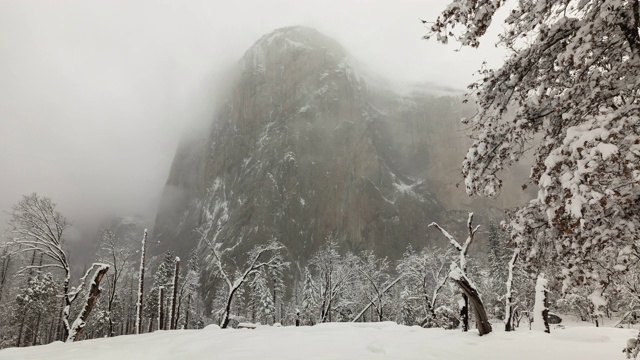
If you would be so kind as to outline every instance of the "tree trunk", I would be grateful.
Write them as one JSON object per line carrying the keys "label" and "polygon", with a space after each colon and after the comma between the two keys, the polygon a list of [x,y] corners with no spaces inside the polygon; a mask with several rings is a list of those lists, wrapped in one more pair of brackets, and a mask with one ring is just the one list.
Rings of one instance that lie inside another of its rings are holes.
{"label": "tree trunk", "polygon": [[506,289],[505,319],[504,321],[505,325],[505,331],[508,332],[515,330],[513,322],[513,313],[514,309],[512,289],[514,267],[519,255],[519,249],[516,248],[508,266],[508,277],[506,285]]}
{"label": "tree trunk", "polygon": [[235,288],[230,291],[225,309],[224,316],[221,327],[223,329],[227,328],[230,320],[230,314],[232,301],[234,296],[237,289],[238,288]]}
{"label": "tree trunk", "polygon": [[549,334],[550,330],[548,320],[548,311],[549,303],[547,286],[548,282],[543,273],[539,275],[536,282],[535,291],[535,300],[533,312],[533,326],[534,330],[543,331]]}
{"label": "tree trunk", "polygon": [[38,314],[35,327],[33,336],[32,345],[33,346],[37,345],[37,342],[39,331],[41,320],[41,314]]}
{"label": "tree trunk", "polygon": [[189,293],[187,300],[186,310],[185,317],[185,324],[184,328],[187,329],[188,329],[189,324],[190,306],[191,298],[191,294]]}
{"label": "tree trunk", "polygon": [[461,309],[460,314],[461,328],[463,332],[467,332],[469,329],[469,299],[465,292],[462,294],[463,300],[463,306]]}
{"label": "tree trunk", "polygon": [[22,313],[22,318],[18,331],[18,336],[16,342],[16,347],[20,347],[21,345],[22,335],[25,322],[26,318],[26,313],[24,313],[23,315]]}
{"label": "tree trunk", "polygon": [[2,298],[2,296],[4,289],[7,277],[8,272],[9,272],[11,257],[5,247],[5,253],[3,258],[2,271],[1,275],[0,276],[0,301]]}
{"label": "tree trunk", "polygon": [[171,309],[169,329],[176,329],[177,322],[176,311],[177,298],[178,282],[180,259],[176,256],[175,265],[173,283],[172,295],[171,302]]}
{"label": "tree trunk", "polygon": [[480,336],[490,333],[492,330],[491,325],[489,321],[483,304],[477,291],[471,284],[467,279],[467,278],[463,276],[458,279],[452,279],[461,290],[469,301],[473,309],[476,321],[476,325]]}
{"label": "tree trunk", "polygon": [[147,229],[145,229],[143,238],[142,243],[141,256],[139,272],[138,290],[136,306],[136,314],[135,333],[140,335],[142,316],[143,299],[144,285],[145,265],[146,255],[146,249]]}
{"label": "tree trunk", "polygon": [[80,339],[86,325],[86,321],[101,293],[100,283],[106,273],[109,269],[109,265],[103,265],[97,269],[90,287],[84,307],[76,320],[74,321],[73,326],[68,336],[67,342],[72,342]]}
{"label": "tree trunk", "polygon": [[68,269],[66,269],[66,274],[65,279],[63,283],[64,299],[64,304],[62,312],[62,325],[63,323],[62,332],[62,339],[66,340],[68,338],[70,330],[70,326],[68,321],[70,315],[71,301],[69,293],[70,274]]}
{"label": "tree trunk", "polygon": [[160,285],[159,289],[158,302],[158,330],[164,330],[164,287]]}

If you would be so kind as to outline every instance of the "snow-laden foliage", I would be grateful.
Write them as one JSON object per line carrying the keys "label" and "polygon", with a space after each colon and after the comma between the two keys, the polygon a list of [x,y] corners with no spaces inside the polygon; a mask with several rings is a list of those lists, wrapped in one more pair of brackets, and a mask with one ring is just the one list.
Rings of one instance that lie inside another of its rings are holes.
{"label": "snow-laden foliage", "polygon": [[244,264],[238,264],[231,255],[234,247],[226,247],[220,242],[216,238],[210,239],[203,235],[203,243],[206,244],[210,252],[206,258],[215,273],[224,283],[224,299],[220,311],[220,327],[225,328],[228,326],[232,316],[231,312],[234,299],[239,289],[252,277],[256,275],[263,270],[273,270],[275,268],[288,268],[289,263],[283,261],[280,251],[284,249],[284,246],[276,240],[271,240],[265,244],[257,245],[246,254],[246,260]]}
{"label": "snow-laden foliage", "polygon": [[[638,251],[636,243],[640,235],[640,15],[638,0],[568,0],[564,1],[521,1],[511,7],[497,44],[510,50],[510,56],[500,69],[480,69],[480,80],[469,87],[478,107],[477,115],[462,121],[470,127],[474,141],[463,162],[466,189],[469,195],[498,196],[501,187],[500,172],[524,157],[527,150],[535,148],[529,183],[539,188],[538,196],[527,205],[516,210],[510,220],[511,236],[527,261],[538,257],[543,248],[551,247],[556,258],[563,263],[564,289],[582,282],[607,283],[610,272],[624,272]],[[511,2],[499,0],[454,0],[430,27],[426,38],[433,37],[444,43],[454,37],[463,45],[477,47],[498,9]]]}
{"label": "snow-laden foliage", "polygon": [[346,293],[350,288],[356,278],[358,260],[354,255],[349,253],[345,256],[340,255],[338,251],[338,244],[335,239],[329,238],[325,246],[318,251],[311,259],[309,265],[310,272],[314,280],[310,284],[312,289],[314,301],[319,307],[318,322],[331,322],[333,313],[332,309],[336,304]]}
{"label": "snow-laden foliage", "polygon": [[403,288],[402,293],[403,311],[406,317],[403,322],[405,325],[423,324],[427,326],[439,326],[433,321],[436,316],[436,309],[443,305],[452,305],[441,302],[440,292],[447,289],[445,285],[449,275],[449,264],[452,260],[453,254],[452,249],[443,250],[434,246],[424,248],[421,252],[416,252],[410,245],[397,265],[397,271],[402,277]]}

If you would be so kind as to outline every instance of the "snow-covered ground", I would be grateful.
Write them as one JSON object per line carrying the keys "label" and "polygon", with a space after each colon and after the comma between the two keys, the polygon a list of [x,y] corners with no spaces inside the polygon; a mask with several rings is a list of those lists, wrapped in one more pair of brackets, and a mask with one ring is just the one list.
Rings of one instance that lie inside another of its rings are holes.
{"label": "snow-covered ground", "polygon": [[510,333],[498,331],[480,338],[476,332],[463,333],[456,331],[401,326],[391,322],[362,324],[340,323],[323,324],[311,327],[274,327],[260,326],[255,329],[237,329],[221,330],[212,326],[202,330],[180,330],[155,332],[150,334],[122,336],[114,338],[89,340],[70,344],[59,343],[20,349],[11,348],[0,351],[0,360],[59,360],[90,359],[94,360],[197,359],[280,359],[393,359],[498,360],[504,359],[533,360],[577,359],[582,360],[623,359],[622,349],[627,339],[636,336],[638,330],[588,327],[570,327],[566,329],[553,329],[551,334],[522,330]]}

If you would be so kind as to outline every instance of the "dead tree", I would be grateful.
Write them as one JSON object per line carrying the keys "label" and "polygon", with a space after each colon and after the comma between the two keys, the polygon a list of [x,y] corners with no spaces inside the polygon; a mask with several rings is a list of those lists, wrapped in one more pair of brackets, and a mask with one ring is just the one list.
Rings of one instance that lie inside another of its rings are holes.
{"label": "dead tree", "polygon": [[533,312],[533,329],[549,333],[550,331],[548,320],[548,310],[549,306],[548,291],[547,287],[548,281],[543,274],[539,274],[536,282],[535,291],[535,300]]}
{"label": "dead tree", "polygon": [[472,306],[476,321],[476,324],[480,337],[491,332],[492,328],[487,315],[483,304],[476,286],[469,280],[464,272],[453,262],[451,265],[450,277],[466,296],[467,299],[469,299]]}
{"label": "dead tree", "polygon": [[510,261],[508,267],[508,276],[506,284],[505,309],[505,331],[507,332],[515,330],[513,318],[514,307],[512,290],[514,270],[515,264],[518,258],[520,249],[516,248]]}
{"label": "dead tree", "polygon": [[96,303],[101,292],[100,283],[106,273],[109,269],[109,265],[103,264],[94,264],[92,268],[96,268],[84,306],[81,312],[73,323],[66,341],[71,342],[79,340],[85,328],[87,319],[95,304]]}
{"label": "dead tree", "polygon": [[175,261],[175,265],[173,281],[172,297],[171,300],[170,318],[169,329],[176,329],[177,322],[176,309],[177,300],[178,286],[178,278],[179,274],[180,258],[176,257]]}
{"label": "dead tree", "polygon": [[158,330],[164,330],[164,286],[159,286],[158,297]]}
{"label": "dead tree", "polygon": [[[466,277],[466,260],[469,247],[473,241],[476,233],[480,226],[472,227],[473,213],[469,213],[467,224],[468,236],[463,245],[460,245],[451,234],[434,222],[428,225],[430,227],[432,226],[436,228],[448,239],[450,243],[459,253],[459,268]],[[468,323],[469,313],[468,315],[469,307],[469,300],[468,295],[463,289],[463,296],[464,304],[461,313],[462,330],[467,332],[469,327]]]}
{"label": "dead tree", "polygon": [[142,316],[143,300],[144,282],[146,249],[147,229],[144,229],[144,235],[142,241],[141,258],[140,263],[138,285],[138,290],[136,307],[135,330],[136,335],[141,333],[141,320]]}

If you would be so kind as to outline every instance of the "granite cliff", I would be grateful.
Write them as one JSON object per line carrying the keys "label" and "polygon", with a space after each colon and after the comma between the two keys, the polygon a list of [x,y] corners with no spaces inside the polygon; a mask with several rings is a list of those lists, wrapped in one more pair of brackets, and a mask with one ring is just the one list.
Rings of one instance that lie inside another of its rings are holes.
{"label": "granite cliff", "polygon": [[466,199],[463,189],[455,186],[460,180],[459,166],[468,142],[459,126],[459,118],[472,112],[472,107],[462,105],[462,93],[430,85],[399,87],[362,72],[340,44],[312,29],[301,27],[290,27],[277,30],[259,39],[242,57],[225,102],[221,103],[208,131],[184,139],[175,156],[153,231],[156,254],[170,248],[183,256],[198,245],[202,236],[236,245],[239,251],[272,238],[277,238],[286,245],[293,260],[305,261],[329,236],[336,237],[347,250],[373,249],[377,254],[399,258],[409,242],[418,248],[430,241],[441,241],[439,235],[426,227],[432,220],[459,227],[466,218],[465,210],[479,210],[487,216],[498,211],[507,202],[518,200],[522,195],[503,198],[500,203]]}

